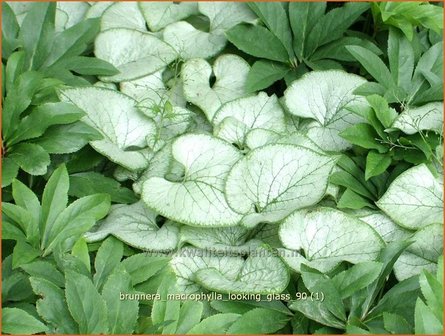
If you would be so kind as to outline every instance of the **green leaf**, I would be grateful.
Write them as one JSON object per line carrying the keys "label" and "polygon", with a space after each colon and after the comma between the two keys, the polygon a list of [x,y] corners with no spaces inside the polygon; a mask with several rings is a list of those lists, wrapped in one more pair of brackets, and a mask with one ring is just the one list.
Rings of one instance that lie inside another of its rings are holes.
{"label": "green leaf", "polygon": [[26,140],[39,137],[44,133],[47,128],[53,125],[67,124],[72,123],[80,119],[85,113],[74,105],[66,103],[62,103],[48,103],[40,105],[34,109],[29,115],[23,118],[17,129],[12,135],[9,141],[10,145]]}
{"label": "green leaf", "polygon": [[368,180],[372,177],[377,176],[385,172],[386,170],[390,165],[392,161],[391,157],[387,154],[380,154],[374,151],[370,151],[367,156],[366,159],[366,164],[365,179]]}
{"label": "green leaf", "polygon": [[227,334],[260,334],[273,333],[281,329],[288,323],[289,317],[281,313],[272,310],[261,308],[256,308],[244,314],[235,321],[230,327],[227,331]]}
{"label": "green leaf", "polygon": [[[8,59],[6,65],[5,73],[6,79],[5,88],[8,93],[14,89],[14,85],[17,78],[25,71],[24,66],[25,58],[25,54],[22,50],[13,53]],[[3,6],[8,5],[5,3],[3,3]]]}
{"label": "green leaf", "polygon": [[383,85],[387,89],[391,88],[395,86],[393,79],[390,72],[386,66],[380,58],[376,54],[369,50],[363,47],[359,46],[346,46],[347,50],[352,54],[367,71],[379,84]]}
{"label": "green leaf", "polygon": [[360,16],[364,12],[369,8],[369,4],[365,3],[347,3],[341,7],[335,8],[331,10],[325,15],[320,18],[309,33],[307,38],[305,51],[305,55],[308,59],[318,47],[341,37],[343,34]]}
{"label": "green leaf", "polygon": [[261,26],[251,25],[237,25],[225,33],[230,42],[234,44],[239,49],[253,56],[264,58],[274,61],[286,63],[289,59],[287,52],[280,40],[267,29]]}
{"label": "green leaf", "polygon": [[42,240],[42,248],[45,249],[44,255],[49,254],[57,245],[61,244],[61,249],[69,249],[69,246],[63,245],[65,243],[70,244],[69,238],[75,238],[86,232],[88,230],[94,225],[96,221],[104,217],[108,212],[110,208],[110,197],[106,194],[94,194],[77,200],[72,203],[64,210],[60,214],[53,223],[52,225],[47,226]]}
{"label": "green leaf", "polygon": [[63,63],[63,66],[72,71],[81,75],[111,76],[118,74],[119,72],[114,66],[107,62],[93,57],[76,56],[65,60]]}
{"label": "green leaf", "polygon": [[379,276],[382,269],[382,264],[377,262],[362,262],[351,267],[351,268],[336,275],[332,279],[337,289],[338,289],[342,299],[348,298],[349,297],[359,290],[371,284]]}
{"label": "green leaf", "polygon": [[187,334],[225,334],[231,325],[239,319],[241,315],[233,313],[225,313],[223,314],[216,314],[211,316],[204,319],[187,332]]}
{"label": "green leaf", "polygon": [[44,332],[49,329],[41,322],[22,309],[16,308],[9,308],[7,307],[2,309],[2,332],[12,334],[35,334]]}
{"label": "green leaf", "polygon": [[83,237],[80,237],[73,246],[72,248],[72,252],[71,254],[79,258],[85,265],[89,272],[90,270],[91,272],[91,266],[89,252],[87,243]]}
{"label": "green leaf", "polygon": [[346,208],[353,209],[360,209],[366,207],[370,207],[371,205],[369,201],[365,198],[348,188],[343,192],[343,193],[337,203],[337,207],[340,209]]}
{"label": "green leaf", "polygon": [[95,273],[93,279],[95,286],[100,290],[108,277],[118,265],[119,265],[123,255],[123,244],[112,236],[104,240],[97,252],[96,257],[94,263]]}
{"label": "green leaf", "polygon": [[40,228],[39,228],[41,213],[41,208],[40,203],[37,197],[31,189],[18,180],[14,179],[12,183],[12,193],[14,200],[16,204],[29,212],[32,216],[31,220],[28,224],[26,233],[29,242],[34,246],[38,246],[40,237],[39,234]]}
{"label": "green leaf", "polygon": [[289,19],[293,34],[293,49],[299,60],[302,60],[305,54],[305,46],[307,38],[313,28],[325,13],[326,3],[318,2],[320,3],[308,2],[289,2]]}
{"label": "green leaf", "polygon": [[92,127],[82,122],[76,122],[71,124],[51,127],[47,130],[43,136],[33,141],[33,143],[40,145],[46,151],[51,154],[62,154],[73,153],[81,149],[91,141],[103,139],[102,135]]}
{"label": "green leaf", "polygon": [[415,57],[413,48],[407,38],[403,36],[400,32],[394,29],[390,29],[388,41],[388,51],[389,67],[394,83],[401,88],[408,94],[411,90],[411,78],[413,73]]}
{"label": "green leaf", "polygon": [[433,175],[426,165],[422,164],[405,171],[394,180],[386,192],[377,202],[377,206],[387,214],[398,224],[409,229],[419,229],[433,223],[443,223],[443,189],[439,182]]}
{"label": "green leaf", "polygon": [[[100,295],[90,279],[83,275],[67,269],[66,274],[66,279],[65,292],[67,305],[72,316],[79,326],[79,333],[90,334],[107,333],[109,329],[107,323],[107,309],[105,301]],[[120,298],[117,294],[115,298]]]}
{"label": "green leaf", "polygon": [[[55,332],[76,334],[79,333],[78,326],[71,316],[65,298],[64,291],[57,286],[52,282],[46,279],[32,276],[29,280],[34,292],[41,297],[36,303],[36,308],[39,315],[53,328]],[[63,281],[60,286],[64,285]]]}
{"label": "green leaf", "polygon": [[281,3],[253,2],[247,4],[255,13],[261,20],[265,25],[278,39],[284,47],[288,54],[288,58],[292,59],[294,55],[292,47],[292,35],[291,30],[289,26],[289,20],[286,11]]}
{"label": "green leaf", "polygon": [[40,256],[40,251],[32,247],[32,246],[25,242],[21,241],[17,241],[13,251],[13,257],[12,261],[13,269],[30,262]]}
{"label": "green leaf", "polygon": [[394,121],[398,115],[396,111],[388,106],[388,102],[382,97],[375,94],[365,97],[373,109],[377,118],[382,124],[386,128],[391,127]]}
{"label": "green leaf", "polygon": [[10,6],[5,2],[2,5],[2,57],[6,58],[8,59],[17,46],[17,35],[19,31],[19,25],[17,21],[14,13]]}
{"label": "green leaf", "polygon": [[2,186],[3,188],[9,186],[16,177],[18,173],[19,169],[19,166],[12,160],[7,157],[2,157]]}
{"label": "green leaf", "polygon": [[22,269],[32,277],[36,278],[40,278],[48,281],[59,287],[63,287],[65,282],[63,274],[58,270],[54,264],[48,261],[42,260],[40,259],[20,266]]}
{"label": "green leaf", "polygon": [[19,35],[19,37],[23,44],[23,48],[26,55],[26,67],[30,69],[39,69],[42,65],[50,53],[51,47],[53,42],[53,38],[55,33],[54,28],[56,7],[56,3],[34,3],[27,13],[22,23]]}
{"label": "green leaf", "polygon": [[259,60],[254,63],[247,77],[246,84],[246,88],[247,92],[253,92],[261,90],[266,88],[270,86],[277,81],[281,79],[290,71],[289,67],[276,62],[272,62],[265,60]]}
{"label": "green leaf", "polygon": [[149,279],[155,275],[163,269],[168,263],[170,261],[170,257],[164,256],[160,256],[159,254],[155,254],[151,255],[147,253],[140,253],[131,256],[125,259],[122,263],[126,270],[131,276],[133,285],[141,283]]}
{"label": "green leaf", "polygon": [[[422,293],[426,300],[427,305],[441,322],[443,318],[442,314],[443,308],[443,297],[436,295],[442,291],[443,291],[443,279],[439,277],[440,275],[438,270],[437,275],[437,280],[429,271],[423,271],[420,275],[419,280],[421,288]],[[443,266],[443,257],[440,257],[438,261],[438,268]]]}
{"label": "green leaf", "polygon": [[183,334],[188,333],[191,328],[195,326],[200,322],[203,311],[203,303],[194,301],[185,301],[182,305],[180,311],[177,325],[176,334]]}
{"label": "green leaf", "polygon": [[261,222],[276,222],[282,220],[294,210],[306,207],[317,203],[325,194],[328,182],[328,178],[336,162],[336,158],[323,155],[303,147],[277,144],[264,146],[251,151],[234,165],[227,178],[225,189],[226,198],[230,207],[238,213],[243,215],[242,224],[251,228]]}
{"label": "green leaf", "polygon": [[42,198],[42,210],[40,230],[43,244],[48,231],[61,212],[66,208],[68,201],[69,177],[65,165],[60,165],[53,173],[45,186]]}
{"label": "green leaf", "polygon": [[106,193],[110,195],[112,202],[119,203],[133,203],[137,201],[135,194],[130,189],[123,187],[120,183],[113,179],[95,172],[84,172],[70,175],[70,184],[69,195],[80,198],[95,193]]}
{"label": "green leaf", "polygon": [[109,332],[111,334],[132,334],[134,330],[138,317],[139,303],[137,300],[121,300],[120,295],[122,293],[131,293],[133,290],[131,283],[131,277],[124,269],[116,269],[114,273],[110,275],[104,285],[102,295],[107,307]]}
{"label": "green leaf", "polygon": [[373,228],[366,223],[356,218],[334,209],[330,208],[318,208],[309,210],[298,210],[284,220],[280,227],[279,235],[284,247],[296,251],[304,250],[304,256],[293,254],[300,264],[303,263],[320,271],[325,272],[331,270],[342,261],[347,261],[354,264],[362,262],[375,260],[384,245],[383,241]]}
{"label": "green leaf", "polygon": [[360,123],[349,127],[342,131],[339,135],[351,143],[367,149],[375,149],[379,151],[379,153],[385,153],[388,149],[383,145],[379,143],[380,138],[378,134],[371,125],[364,123]]}
{"label": "green leaf", "polygon": [[393,334],[412,334],[413,330],[412,326],[401,316],[399,315],[386,312],[384,312],[383,315],[384,326],[386,330]]}
{"label": "green leaf", "polygon": [[44,175],[47,171],[47,167],[50,163],[50,158],[47,152],[40,146],[35,144],[29,143],[21,143],[11,148],[11,153],[8,157],[12,160],[22,169],[29,174],[34,175]]}
{"label": "green leaf", "polygon": [[423,302],[419,297],[415,306],[415,334],[443,334],[443,325],[437,318],[428,308]]}
{"label": "green leaf", "polygon": [[334,184],[339,185],[352,190],[354,192],[371,200],[374,200],[375,196],[371,190],[369,190],[369,185],[363,183],[353,175],[345,171],[338,171],[331,174],[329,181]]}

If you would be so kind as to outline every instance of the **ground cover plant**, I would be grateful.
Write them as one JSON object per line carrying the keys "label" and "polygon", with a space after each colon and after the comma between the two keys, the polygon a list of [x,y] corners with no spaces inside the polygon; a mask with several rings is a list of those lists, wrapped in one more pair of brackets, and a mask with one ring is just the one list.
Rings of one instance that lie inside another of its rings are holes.
{"label": "ground cover plant", "polygon": [[414,2],[258,2],[11,2],[2,2],[2,333],[13,334],[443,334],[443,12],[442,3]]}

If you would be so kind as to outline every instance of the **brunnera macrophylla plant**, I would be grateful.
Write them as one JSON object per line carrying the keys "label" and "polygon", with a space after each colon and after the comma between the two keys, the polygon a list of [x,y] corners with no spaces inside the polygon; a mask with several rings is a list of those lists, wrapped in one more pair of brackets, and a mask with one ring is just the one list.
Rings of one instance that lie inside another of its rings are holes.
{"label": "brunnera macrophylla plant", "polygon": [[4,244],[2,271],[3,333],[122,334],[237,334],[443,333],[443,302],[436,298],[443,289],[443,8],[437,4],[345,3],[136,2],[68,2],[48,3],[4,2],[2,17],[3,110],[2,233]]}

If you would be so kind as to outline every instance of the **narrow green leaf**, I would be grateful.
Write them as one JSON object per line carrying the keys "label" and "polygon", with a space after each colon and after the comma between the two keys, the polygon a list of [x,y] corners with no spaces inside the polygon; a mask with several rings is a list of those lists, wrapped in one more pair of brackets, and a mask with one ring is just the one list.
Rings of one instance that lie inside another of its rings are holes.
{"label": "narrow green leaf", "polygon": [[284,47],[288,54],[288,58],[292,59],[294,55],[292,47],[292,37],[291,30],[289,26],[289,22],[286,11],[281,3],[273,2],[251,2],[253,3],[248,3],[249,7],[256,13],[261,20],[271,32],[275,35]]}
{"label": "narrow green leaf", "polygon": [[386,88],[391,88],[395,86],[395,84],[393,80],[390,72],[386,66],[380,58],[376,54],[369,50],[360,46],[346,46],[346,48],[359,62],[367,71],[378,83],[382,85]]}
{"label": "narrow green leaf", "polygon": [[17,175],[19,170],[19,166],[12,160],[7,157],[2,157],[2,187],[5,187],[11,184],[13,180]]}
{"label": "narrow green leaf", "polygon": [[291,69],[287,66],[280,63],[272,62],[265,60],[259,60],[254,63],[249,72],[247,78],[246,84],[246,88],[247,92],[253,92],[261,90],[266,88],[270,86],[275,82],[283,78]]}
{"label": "narrow green leaf", "polygon": [[12,160],[22,169],[29,174],[34,175],[44,175],[47,171],[47,167],[50,163],[50,157],[48,153],[40,146],[35,144],[29,143],[20,143],[12,148],[9,157]]}
{"label": "narrow green leaf", "polygon": [[383,315],[384,326],[386,330],[393,334],[411,334],[413,333],[413,329],[411,325],[401,316],[396,314],[393,314],[388,312],[384,312]]}
{"label": "narrow green leaf", "polygon": [[95,273],[93,278],[95,286],[100,290],[108,277],[118,265],[119,265],[123,255],[123,245],[120,241],[113,237],[110,237],[104,240],[97,252],[95,260]]}
{"label": "narrow green leaf", "polygon": [[34,248],[30,245],[27,243],[23,241],[17,241],[13,251],[13,256],[12,261],[13,269],[14,269],[22,265],[30,262],[40,256],[40,251]]}
{"label": "narrow green leaf", "polygon": [[365,179],[368,180],[372,177],[377,176],[381,174],[386,171],[386,170],[390,165],[392,161],[391,157],[387,154],[381,154],[374,151],[370,151],[366,158],[366,162]]}
{"label": "narrow green leaf", "polygon": [[83,275],[73,271],[69,270],[66,273],[66,279],[65,292],[67,305],[72,316],[79,326],[79,332],[82,334],[97,334],[102,333],[106,334],[108,332],[107,317],[107,308],[104,300],[100,295],[90,279]]}
{"label": "narrow green leaf", "polygon": [[260,334],[273,333],[279,330],[285,326],[289,320],[290,317],[276,311],[271,310],[262,308],[256,308],[244,314],[228,329],[227,334]]}
{"label": "narrow green leaf", "polygon": [[350,189],[346,189],[340,198],[337,203],[337,207],[341,209],[345,208],[352,209],[360,209],[366,207],[371,207],[371,205],[369,201],[365,198]]}
{"label": "narrow green leaf", "polygon": [[182,305],[180,311],[178,321],[177,328],[175,332],[177,334],[186,334],[189,330],[200,322],[203,311],[203,303],[195,301],[185,301]]}
{"label": "narrow green leaf", "polygon": [[275,61],[286,63],[289,59],[287,52],[278,38],[272,34],[269,30],[261,26],[240,24],[232,28],[225,33],[229,41],[234,44],[237,48],[253,56],[264,58]]}
{"label": "narrow green leaf", "polygon": [[216,314],[209,317],[203,320],[198,324],[197,324],[186,334],[225,334],[231,325],[240,318],[241,314],[229,313],[222,314]]}
{"label": "narrow green leaf", "polygon": [[69,180],[67,171],[65,165],[60,165],[53,173],[45,186],[42,198],[42,212],[40,229],[42,246],[44,246],[46,238],[45,238],[49,233],[50,229],[58,215],[65,209],[68,202],[68,198]]}
{"label": "narrow green leaf", "polygon": [[39,278],[52,282],[55,285],[59,287],[63,287],[65,282],[63,274],[58,270],[54,264],[48,261],[43,260],[39,259],[30,263],[25,264],[20,267],[32,277]]}
{"label": "narrow green leaf", "polygon": [[75,244],[73,245],[71,254],[79,258],[85,265],[89,272],[91,270],[90,258],[89,253],[88,246],[86,240],[82,237],[77,240]]}
{"label": "narrow green leaf", "polygon": [[22,309],[16,308],[9,308],[7,307],[2,309],[2,332],[10,334],[35,334],[44,332],[49,329],[41,322]]}
{"label": "narrow green leaf", "polygon": [[363,123],[359,123],[349,127],[340,133],[340,136],[348,141],[353,144],[368,149],[375,149],[382,153],[386,152],[388,149],[383,145],[378,142],[379,138],[378,134],[371,125]]}
{"label": "narrow green leaf", "polygon": [[137,300],[122,300],[120,297],[121,293],[131,293],[134,291],[131,284],[131,277],[124,269],[117,269],[114,273],[110,275],[103,288],[102,295],[107,306],[109,333],[112,334],[132,334],[134,330],[138,317],[139,303]]}
{"label": "narrow green leaf", "polygon": [[120,72],[111,64],[103,60],[92,57],[79,56],[75,56],[65,60],[63,63],[63,66],[70,70],[82,75],[110,76],[114,75]]}

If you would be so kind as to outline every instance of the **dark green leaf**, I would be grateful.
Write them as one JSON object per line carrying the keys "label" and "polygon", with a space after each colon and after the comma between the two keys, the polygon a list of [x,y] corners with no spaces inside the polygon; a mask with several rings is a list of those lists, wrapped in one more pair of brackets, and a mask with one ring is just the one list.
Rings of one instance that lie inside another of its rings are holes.
{"label": "dark green leaf", "polygon": [[257,15],[266,26],[278,39],[284,47],[288,54],[288,58],[292,59],[294,56],[292,48],[292,36],[286,11],[284,9],[282,3],[264,2],[251,2],[247,4]]}
{"label": "dark green leaf", "polygon": [[204,319],[199,323],[194,326],[191,330],[189,330],[188,334],[225,334],[231,325],[239,319],[241,315],[233,313],[225,313],[223,314],[216,314]]}
{"label": "dark green leaf", "polygon": [[367,149],[375,149],[382,153],[386,152],[388,149],[383,145],[379,143],[379,136],[371,125],[363,123],[359,123],[349,127],[340,133],[341,138],[342,137],[351,143]]}
{"label": "dark green leaf", "polygon": [[411,79],[414,68],[414,51],[411,44],[405,36],[395,29],[390,29],[388,41],[388,50],[389,68],[394,82],[408,94],[411,90]]}
{"label": "dark green leaf", "polygon": [[2,309],[2,332],[10,334],[34,334],[44,332],[49,329],[41,322],[31,315],[25,311],[21,309],[15,308],[9,308],[7,307]]}
{"label": "dark green leaf", "polygon": [[63,65],[68,69],[82,75],[110,76],[111,76],[116,74],[120,72],[114,66],[107,62],[103,60],[92,57],[79,56],[75,56],[70,58],[63,61]]}
{"label": "dark green leaf", "polygon": [[129,204],[137,201],[138,200],[135,195],[130,189],[123,187],[115,180],[95,172],[84,172],[70,175],[70,184],[69,195],[80,198],[95,193],[106,193],[110,195],[112,202]]}
{"label": "dark green leaf", "polygon": [[140,253],[129,257],[125,259],[122,263],[126,270],[131,274],[133,286],[134,285],[145,281],[156,274],[163,268],[167,265],[170,258],[166,256],[155,255],[157,254],[152,255],[145,253]]}
{"label": "dark green leaf", "polygon": [[53,327],[55,332],[62,334],[78,334],[79,332],[76,322],[72,318],[65,301],[65,295],[62,289],[61,289],[53,283],[43,278],[32,276],[30,279],[31,285],[35,293],[41,297],[41,299],[37,300],[36,305],[37,311],[44,320]]}
{"label": "dark green leaf", "polygon": [[19,166],[12,160],[7,157],[3,157],[2,160],[2,186],[3,188],[11,184],[13,180],[17,175],[19,170]]}
{"label": "dark green leaf", "polygon": [[330,182],[350,189],[356,193],[365,197],[372,200],[374,199],[374,196],[368,188],[368,187],[363,184],[352,175],[345,171],[339,171],[331,174],[330,178]]}
{"label": "dark green leaf", "polygon": [[314,54],[311,57],[311,61],[323,59],[333,59],[341,61],[345,61],[350,62],[355,60],[348,51],[345,47],[349,45],[356,45],[361,46],[369,50],[378,55],[382,54],[382,51],[373,43],[367,40],[362,39],[358,37],[351,37],[343,37],[328,44],[316,50]]}
{"label": "dark green leaf", "polygon": [[108,333],[107,313],[107,309],[105,301],[100,295],[90,279],[83,275],[73,271],[67,270],[66,273],[66,279],[65,292],[67,305],[72,316],[79,326],[79,334],[91,334]]}
{"label": "dark green leaf", "polygon": [[26,68],[38,70],[43,64],[50,53],[55,32],[54,28],[55,22],[56,3],[52,2],[42,2],[38,3],[33,3],[26,15],[21,26],[19,37],[23,44],[23,48],[26,54]]}
{"label": "dark green leaf", "polygon": [[65,282],[63,274],[54,266],[51,262],[43,260],[38,260],[22,265],[21,264],[21,268],[32,277],[41,278],[51,282],[55,285],[59,287],[63,287]]}
{"label": "dark green leaf", "polygon": [[367,156],[366,159],[366,164],[365,179],[368,180],[372,177],[377,176],[381,174],[386,171],[386,170],[390,165],[392,161],[391,157],[387,154],[381,154],[374,151],[370,151]]}
{"label": "dark green leaf", "polygon": [[130,293],[134,291],[131,284],[131,277],[124,269],[116,269],[114,273],[110,275],[104,285],[102,295],[105,301],[107,307],[108,319],[109,333],[114,334],[132,334],[134,330],[138,317],[139,303],[137,300],[121,300],[120,295],[122,293]]}
{"label": "dark green leaf", "polygon": [[288,66],[278,63],[265,60],[259,60],[253,64],[248,74],[246,82],[246,90],[249,92],[253,92],[261,90],[266,88],[270,86],[275,82],[283,78],[290,70]]}
{"label": "dark green leaf", "polygon": [[289,320],[289,316],[283,314],[275,311],[262,308],[256,308],[244,314],[235,322],[231,326],[228,330],[226,334],[260,334],[273,333],[279,330],[285,326]]}
{"label": "dark green leaf", "polygon": [[40,256],[40,251],[34,248],[30,245],[27,243],[23,241],[17,241],[17,242],[14,248],[12,261],[13,269],[30,262]]}
{"label": "dark green leaf", "polygon": [[225,33],[229,41],[234,44],[237,48],[253,56],[285,63],[290,59],[285,49],[278,38],[272,34],[269,30],[261,26],[240,24],[232,28]]}
{"label": "dark green leaf", "polygon": [[401,316],[396,314],[393,314],[388,312],[384,312],[383,314],[384,326],[386,330],[393,334],[411,334],[413,333],[413,329],[411,325]]}
{"label": "dark green leaf", "polygon": [[324,14],[326,9],[326,2],[289,2],[289,18],[293,33],[293,49],[299,60],[303,60],[305,53],[305,44],[308,35],[314,26]]}
{"label": "dark green leaf", "polygon": [[21,143],[11,148],[11,154],[7,157],[12,160],[22,169],[29,174],[34,175],[44,175],[47,171],[47,167],[50,163],[50,158],[48,153],[40,146],[35,144],[29,143]]}
{"label": "dark green leaf", "polygon": [[350,189],[346,189],[340,198],[337,203],[338,208],[359,209],[366,207],[372,207],[372,204],[366,199]]}
{"label": "dark green leaf", "polygon": [[11,8],[6,2],[2,2],[2,58],[9,58],[11,53],[15,50],[18,44],[17,37],[19,30],[19,26],[16,19],[15,15]]}
{"label": "dark green leaf", "polygon": [[39,145],[51,154],[64,154],[76,152],[83,147],[90,141],[102,139],[102,135],[92,127],[80,121],[68,125],[56,126],[50,127],[43,136],[33,141],[35,143]]}
{"label": "dark green leaf", "polygon": [[363,47],[359,46],[346,46],[346,48],[359,62],[367,71],[378,83],[382,85],[386,88],[391,88],[395,86],[395,84],[393,80],[390,72],[386,66],[380,58],[376,54],[369,50]]}
{"label": "dark green leaf", "polygon": [[348,298],[349,297],[359,290],[371,284],[375,280],[376,280],[380,273],[382,268],[382,264],[375,262],[363,262],[353,266],[349,269],[338,274],[332,279],[339,291],[342,299]]}
{"label": "dark green leaf", "polygon": [[123,245],[120,241],[113,237],[110,237],[104,240],[97,252],[94,265],[95,265],[95,273],[93,279],[95,286],[100,290],[108,277],[120,263],[123,255]]}

